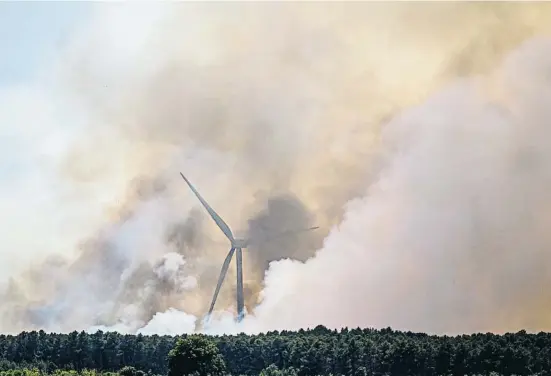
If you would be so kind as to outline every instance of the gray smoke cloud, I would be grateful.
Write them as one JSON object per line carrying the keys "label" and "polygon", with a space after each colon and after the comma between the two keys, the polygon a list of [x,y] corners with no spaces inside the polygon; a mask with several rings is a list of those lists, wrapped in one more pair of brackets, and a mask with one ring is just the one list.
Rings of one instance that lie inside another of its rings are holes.
{"label": "gray smoke cloud", "polygon": [[[338,228],[334,228],[314,258],[301,265],[291,260],[272,263],[266,277],[265,299],[248,325],[259,330],[271,328],[298,328],[320,322],[332,327],[353,326],[397,327],[401,329],[454,334],[477,331],[550,330],[548,308],[551,298],[545,287],[550,283],[547,265],[551,260],[547,227],[551,160],[545,140],[550,132],[548,122],[550,97],[549,82],[544,78],[551,67],[551,39],[536,39],[523,44],[506,58],[503,64],[490,75],[457,82],[420,105],[404,112],[385,125],[382,137],[386,152],[381,158],[382,170],[376,183],[372,185],[363,197],[349,202],[346,216]],[[309,316],[295,313],[307,311]]]}
{"label": "gray smoke cloud", "polygon": [[[37,201],[34,189],[4,191],[3,212],[14,214],[3,241],[4,249],[18,249],[2,298],[1,331],[105,329],[147,333],[178,333],[199,330],[199,318],[206,312],[228,244],[178,175],[182,170],[236,233],[259,238],[282,231],[319,225],[321,229],[253,247],[245,253],[246,306],[250,315],[239,327],[232,322],[235,271],[231,269],[217,305],[217,317],[207,332],[254,331],[312,326],[389,326],[434,332],[549,328],[546,311],[547,293],[545,214],[547,165],[545,147],[547,42],[521,43],[548,32],[551,9],[548,4],[408,3],[334,3],[326,4],[256,3],[98,4],[97,12],[74,38],[40,88],[27,88],[7,118],[28,122],[32,104],[57,145],[41,163],[41,173],[23,183],[39,182],[44,200]],[[30,233],[40,244],[23,238]]]}

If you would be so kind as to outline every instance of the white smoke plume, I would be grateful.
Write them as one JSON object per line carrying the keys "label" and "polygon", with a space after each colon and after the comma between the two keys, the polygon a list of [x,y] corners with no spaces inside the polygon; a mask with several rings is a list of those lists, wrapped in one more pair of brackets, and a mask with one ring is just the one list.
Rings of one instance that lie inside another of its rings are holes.
{"label": "white smoke plume", "polygon": [[[386,326],[439,333],[551,329],[548,316],[550,243],[546,230],[550,160],[545,145],[550,96],[547,70],[551,69],[550,8],[548,4],[407,3],[241,3],[98,4],[96,13],[37,84],[0,94],[0,117],[21,143],[13,155],[26,155],[25,170],[0,192],[3,216],[2,257],[6,284],[0,318],[0,331],[9,332],[41,328],[49,330],[114,330],[133,333],[248,332],[316,326]],[[182,170],[234,230],[255,236],[318,224],[320,231],[245,251],[246,304],[249,315],[239,326],[233,322],[234,274],[229,273],[212,323],[202,324],[228,244],[178,176]]]}

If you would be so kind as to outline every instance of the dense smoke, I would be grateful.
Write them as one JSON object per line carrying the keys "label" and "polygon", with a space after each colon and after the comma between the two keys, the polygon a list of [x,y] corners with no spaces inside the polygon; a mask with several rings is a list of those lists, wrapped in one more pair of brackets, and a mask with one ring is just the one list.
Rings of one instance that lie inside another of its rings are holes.
{"label": "dense smoke", "polygon": [[[200,329],[199,320],[208,307],[228,244],[178,175],[183,171],[238,234],[257,237],[318,224],[321,229],[245,250],[246,320],[237,327],[232,321],[236,275],[231,269],[219,299],[215,321],[204,329],[213,332],[252,331],[313,326],[387,326],[440,333],[551,329],[547,312],[551,299],[545,288],[550,282],[546,204],[550,202],[551,156],[546,145],[550,100],[551,41],[544,38],[551,24],[551,8],[548,4],[402,3],[291,4],[287,3],[181,3],[137,4],[98,4],[97,14],[76,36],[40,87],[27,88],[6,116],[14,122],[43,121],[51,140],[50,153],[31,154],[42,161],[39,177],[21,177],[22,184],[39,186],[2,201],[6,213],[14,215],[2,249],[17,249],[18,255],[2,256],[4,264],[14,260],[2,299],[0,329],[9,332],[40,328],[62,331],[98,328],[143,333],[182,333]],[[51,203],[30,206],[39,190]],[[45,100],[33,114],[24,106]]]}

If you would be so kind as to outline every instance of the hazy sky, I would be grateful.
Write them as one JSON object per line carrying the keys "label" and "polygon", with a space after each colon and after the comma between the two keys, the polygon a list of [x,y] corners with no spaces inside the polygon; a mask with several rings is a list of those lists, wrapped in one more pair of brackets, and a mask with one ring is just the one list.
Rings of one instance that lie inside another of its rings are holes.
{"label": "hazy sky", "polygon": [[[56,112],[47,82],[56,60],[76,29],[90,17],[94,4],[85,2],[0,2],[0,89],[0,195],[0,210],[3,214],[0,232],[4,244],[10,244],[10,240],[18,240],[12,246],[25,248],[36,242],[43,242],[45,248],[48,243],[48,237],[53,225],[33,219],[38,211],[50,208],[53,203],[50,189],[42,184],[44,174],[48,174],[49,156],[57,153],[64,143],[52,130],[64,120]],[[26,224],[37,231],[34,237],[22,234],[16,229],[22,224]],[[3,250],[1,257],[2,261],[15,259],[17,254],[10,250]],[[11,269],[13,265],[0,267],[0,280],[4,279],[7,269]]]}
{"label": "hazy sky", "polygon": [[87,2],[0,2],[0,48],[2,59],[0,59],[0,87],[21,83],[30,80],[43,64],[47,64],[52,58],[56,51],[64,46],[76,26],[84,21],[91,10],[93,3]]}
{"label": "hazy sky", "polygon": [[[314,326],[370,326],[445,333],[551,328],[549,317],[551,274],[543,267],[551,263],[550,211],[551,157],[548,142],[551,95],[546,77],[551,69],[551,40],[528,40],[550,34],[551,8],[544,5],[397,3],[236,3],[100,2],[0,2],[0,290],[0,331],[16,331],[50,324],[72,331],[103,325],[142,328],[181,320],[174,334],[190,330],[189,315],[202,317],[208,305],[227,247],[214,245],[221,235],[180,180],[178,172],[183,170],[214,208],[237,230],[260,227],[288,229],[291,219],[320,225],[318,244],[246,252],[245,265],[252,314],[244,325],[248,332]],[[234,296],[229,283],[219,309],[233,308]],[[17,280],[2,293],[3,282],[9,275]],[[198,288],[190,289],[184,276],[197,278]],[[168,281],[161,265],[173,271]],[[225,327],[222,316],[220,331],[242,330]]]}

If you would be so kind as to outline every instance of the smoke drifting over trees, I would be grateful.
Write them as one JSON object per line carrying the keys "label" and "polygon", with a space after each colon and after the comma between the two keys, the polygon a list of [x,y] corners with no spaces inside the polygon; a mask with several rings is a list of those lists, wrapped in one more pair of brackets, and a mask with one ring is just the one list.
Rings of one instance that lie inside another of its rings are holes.
{"label": "smoke drifting over trees", "polygon": [[[316,224],[322,228],[314,233],[247,250],[244,261],[248,316],[239,327],[230,322],[234,274],[231,270],[217,306],[227,308],[207,330],[212,332],[255,331],[310,326],[377,326],[443,333],[548,329],[550,244],[547,228],[551,156],[546,145],[551,97],[547,71],[551,69],[550,8],[549,4],[409,4],[405,3],[289,4],[99,4],[93,19],[78,32],[45,79],[15,93],[0,93],[7,110],[4,114],[18,129],[31,157],[42,162],[1,192],[6,232],[2,248],[17,250],[0,261],[12,264],[2,297],[1,331],[41,328],[60,330],[107,328],[127,331],[180,333],[196,330],[196,319],[206,311],[228,245],[178,177],[183,170],[215,209],[235,228],[253,236]],[[48,131],[38,150],[27,124],[39,122]]]}

